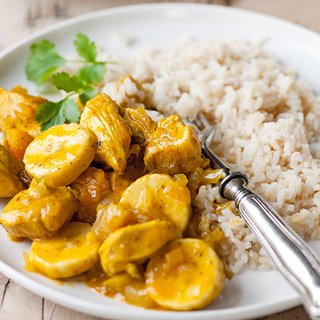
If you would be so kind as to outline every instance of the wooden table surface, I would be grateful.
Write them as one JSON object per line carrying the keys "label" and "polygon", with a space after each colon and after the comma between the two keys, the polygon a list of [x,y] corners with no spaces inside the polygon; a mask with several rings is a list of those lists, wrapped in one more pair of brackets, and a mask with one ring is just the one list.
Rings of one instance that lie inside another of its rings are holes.
{"label": "wooden table surface", "polygon": [[[67,18],[88,12],[109,7],[136,3],[159,2],[163,1],[113,0],[0,0],[0,50],[4,49],[16,41],[41,28]],[[98,318],[85,315],[62,307],[40,297],[26,290],[0,274],[0,320],[93,320]],[[244,8],[273,15],[296,23],[320,33],[320,0],[208,0],[198,0],[196,1],[179,1],[182,2],[191,2],[210,3]],[[292,310],[278,314],[265,317],[262,320],[304,320],[309,318],[305,313],[301,306]]]}

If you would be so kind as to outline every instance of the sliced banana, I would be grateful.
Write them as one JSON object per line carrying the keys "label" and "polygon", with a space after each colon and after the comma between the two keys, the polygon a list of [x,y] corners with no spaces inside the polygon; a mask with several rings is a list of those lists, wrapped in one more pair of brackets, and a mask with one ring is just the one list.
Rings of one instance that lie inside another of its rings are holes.
{"label": "sliced banana", "polygon": [[190,191],[186,186],[188,181],[184,175],[177,175],[173,177],[166,174],[148,174],[138,179],[129,186],[122,195],[119,204],[137,211],[141,215],[146,217],[146,220],[158,219],[166,219],[170,221],[181,231],[185,229],[189,220],[191,212],[190,200]]}
{"label": "sliced banana", "polygon": [[191,239],[181,239],[173,241],[163,248],[160,254],[150,260],[145,275],[149,296],[161,306],[175,310],[190,310],[203,308],[211,302],[222,290],[224,283],[224,275],[222,262],[211,247],[203,240]]}
{"label": "sliced banana", "polygon": [[55,126],[43,132],[33,140],[33,141],[27,148],[24,157],[25,168],[31,176],[38,179],[43,178],[46,184],[52,186],[63,186],[68,185],[76,180],[79,175],[85,171],[93,160],[97,146],[97,140],[94,133],[78,124],[73,123]]}
{"label": "sliced banana", "polygon": [[26,265],[27,270],[37,272],[53,279],[60,279],[69,278],[80,274],[92,268],[98,262],[98,250],[100,243],[90,230],[92,225],[78,222],[73,222],[68,225],[57,235],[47,240],[38,241],[34,241],[31,247],[30,253],[25,255]]}
{"label": "sliced banana", "polygon": [[108,236],[99,249],[99,253],[102,267],[105,272],[109,275],[113,275],[126,270],[126,265],[132,262],[141,263],[150,257],[164,245],[169,241],[177,238],[180,236],[170,222],[157,220],[153,220],[148,222],[130,226],[127,226],[117,230]]}

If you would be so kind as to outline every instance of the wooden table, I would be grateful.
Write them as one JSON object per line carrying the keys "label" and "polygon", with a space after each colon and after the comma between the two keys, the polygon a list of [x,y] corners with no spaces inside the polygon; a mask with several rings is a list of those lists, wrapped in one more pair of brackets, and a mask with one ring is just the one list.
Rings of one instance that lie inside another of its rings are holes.
{"label": "wooden table", "polygon": [[[92,11],[114,6],[137,3],[158,2],[164,2],[164,1],[114,0],[0,0],[0,50],[6,47],[25,36],[43,27],[73,16]],[[85,315],[62,307],[40,297],[24,289],[0,274],[0,320],[93,320],[98,318]],[[315,31],[320,32],[320,0],[214,0],[180,1],[181,2],[189,2],[210,3],[244,8],[269,14],[298,23]],[[302,308],[300,307],[289,311],[263,318],[263,320],[302,320],[309,319]]]}

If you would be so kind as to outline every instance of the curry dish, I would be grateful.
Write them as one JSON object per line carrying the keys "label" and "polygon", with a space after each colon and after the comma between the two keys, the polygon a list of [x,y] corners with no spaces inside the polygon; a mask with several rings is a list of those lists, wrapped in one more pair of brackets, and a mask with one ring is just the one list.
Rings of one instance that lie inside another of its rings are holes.
{"label": "curry dish", "polygon": [[[0,89],[0,128],[4,133],[4,139],[0,149],[0,197],[13,197],[1,213],[0,220],[10,239],[17,241],[28,239],[33,240],[30,252],[25,254],[26,269],[53,279],[62,280],[82,275],[81,279],[91,287],[108,296],[147,308],[181,310],[190,310],[203,308],[219,295],[223,287],[225,276],[230,276],[214,247],[224,236],[223,232],[213,224],[210,232],[201,232],[201,214],[194,209],[193,202],[199,187],[206,184],[218,184],[223,177],[222,170],[212,170],[207,159],[202,156],[200,142],[194,127],[184,124],[179,115],[174,114],[154,122],[142,105],[135,108],[124,105],[118,105],[108,95],[100,93],[83,105],[78,101],[81,111],[80,122],[57,125],[43,131],[34,119],[34,112],[45,99],[29,95],[26,90],[18,87],[10,91]],[[231,207],[231,203],[215,204],[217,212],[227,206]]]}

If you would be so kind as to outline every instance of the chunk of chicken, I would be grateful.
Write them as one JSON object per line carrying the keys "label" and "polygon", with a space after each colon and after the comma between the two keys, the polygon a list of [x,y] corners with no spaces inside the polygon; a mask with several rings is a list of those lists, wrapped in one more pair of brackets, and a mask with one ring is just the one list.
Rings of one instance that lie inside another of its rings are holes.
{"label": "chunk of chicken", "polygon": [[109,275],[113,275],[120,272],[125,271],[126,267],[129,263],[142,263],[145,261],[165,244],[169,241],[177,238],[181,236],[169,222],[165,221],[154,220],[148,222],[124,227],[115,231],[108,236],[99,249],[99,253],[102,267],[105,272]]}
{"label": "chunk of chicken", "polygon": [[18,159],[22,161],[24,156],[25,151],[28,146],[33,140],[34,138],[31,136],[26,132],[19,129],[17,129],[13,128],[6,131],[5,130],[5,135],[4,139],[3,144],[10,152],[12,154]]}
{"label": "chunk of chicken", "polygon": [[93,132],[75,123],[58,125],[43,132],[38,136],[34,140],[27,148],[24,156],[24,160],[26,171],[33,177],[39,179],[43,178],[46,184],[52,186],[64,186],[72,183],[88,168],[94,157],[97,146],[97,141]]}
{"label": "chunk of chicken", "polygon": [[127,126],[119,113],[117,104],[105,94],[100,94],[88,101],[81,116],[80,124],[87,128],[92,130],[97,136],[99,143],[97,153],[97,159],[105,163],[117,172],[121,174],[125,171],[131,140],[131,135]]}
{"label": "chunk of chicken", "polygon": [[111,233],[117,230],[130,224],[133,224],[138,222],[135,214],[129,210],[123,207],[118,204],[111,203],[107,204],[100,203],[97,208],[97,218],[93,226],[93,230],[98,237],[104,241],[107,236]]}
{"label": "chunk of chicken", "polygon": [[19,173],[23,170],[23,165],[20,161],[13,157],[10,153],[4,146],[0,145],[0,197],[12,197],[25,188],[23,183],[19,178]]}
{"label": "chunk of chicken", "polygon": [[67,187],[48,187],[42,182],[38,183],[37,181],[33,180],[28,190],[22,191],[12,198],[3,211],[0,216],[0,222],[12,239],[30,238],[31,239],[42,239],[52,235],[65,225],[71,218],[77,206],[76,199],[72,190]]}
{"label": "chunk of chicken", "polygon": [[148,296],[145,283],[143,279],[137,279],[132,277],[126,273],[122,273],[114,276],[107,280],[102,283],[101,289],[107,296],[116,297],[120,297],[127,302],[136,305],[146,308],[156,308],[157,304]]}
{"label": "chunk of chicken", "polygon": [[44,98],[29,95],[26,90],[20,87],[16,87],[10,91],[0,88],[0,130],[6,131],[12,128],[16,128],[26,132],[30,135],[34,137],[40,133],[40,126],[35,120],[35,114],[36,110],[41,104],[45,102]]}
{"label": "chunk of chicken", "polygon": [[146,278],[147,288],[149,296],[161,306],[175,310],[190,310],[203,308],[211,302],[214,298],[218,296],[222,289],[224,284],[224,275],[222,262],[211,247],[203,240],[191,239],[179,239],[171,242],[161,250],[161,253],[150,260],[147,267],[146,274]]}
{"label": "chunk of chicken", "polygon": [[125,207],[130,208],[136,212],[140,221],[147,220],[159,219],[170,220],[181,232],[185,229],[189,220],[191,212],[191,202],[190,193],[186,185],[188,181],[184,175],[177,175],[174,177],[164,174],[149,174],[140,178],[131,184],[122,195],[119,204]]}
{"label": "chunk of chicken", "polygon": [[110,183],[105,174],[103,170],[92,167],[89,167],[84,173],[80,175],[76,181],[71,185],[72,189],[75,190],[77,197],[79,201],[79,206],[76,215],[76,219],[82,222],[92,223],[96,220],[97,212],[97,207],[100,202],[111,192],[111,187]]}
{"label": "chunk of chicken", "polygon": [[137,139],[138,144],[146,145],[150,142],[153,134],[156,128],[155,122],[150,118],[143,106],[139,106],[139,107],[135,109],[131,108],[125,108],[124,118],[126,122],[129,126],[131,128],[132,136]]}
{"label": "chunk of chicken", "polygon": [[90,224],[76,222],[72,222],[65,227],[56,235],[46,240],[34,241],[31,247],[30,253],[25,255],[26,266],[27,270],[40,273],[52,279],[63,279],[72,277],[80,274],[92,268],[98,262],[98,250],[100,243],[90,231],[91,229]]}
{"label": "chunk of chicken", "polygon": [[193,172],[198,167],[203,166],[203,160],[201,156],[201,144],[194,127],[184,125],[179,115],[172,115],[170,116],[159,120],[157,127],[150,142],[146,147],[144,160],[147,168],[150,171],[157,170],[164,173],[172,174]]}

